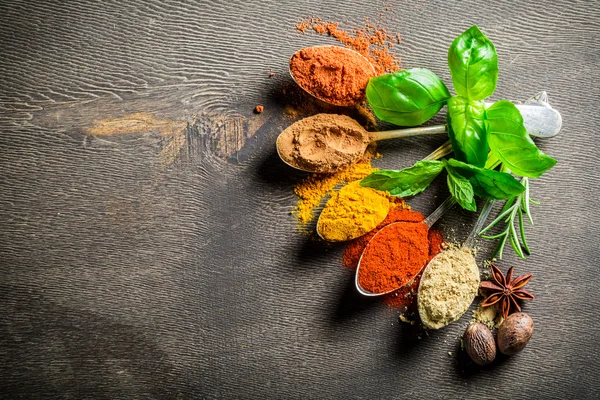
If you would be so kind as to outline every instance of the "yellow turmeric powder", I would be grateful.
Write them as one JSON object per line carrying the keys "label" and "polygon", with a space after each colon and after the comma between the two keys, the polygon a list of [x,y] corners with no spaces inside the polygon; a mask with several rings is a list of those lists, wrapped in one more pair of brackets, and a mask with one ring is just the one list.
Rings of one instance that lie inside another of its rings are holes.
{"label": "yellow turmeric powder", "polygon": [[335,188],[339,183],[350,182],[364,178],[376,169],[372,167],[370,161],[351,165],[347,168],[331,174],[312,174],[294,188],[294,191],[299,198],[297,206],[294,211],[294,213],[299,221],[304,224],[311,222],[315,218],[314,209],[319,206],[321,200]]}
{"label": "yellow turmeric powder", "polygon": [[345,186],[333,195],[326,204],[318,220],[317,231],[322,238],[328,241],[345,241],[357,238],[372,230],[385,219],[390,208],[390,200],[388,194],[369,188],[360,186],[359,181],[355,181]]}

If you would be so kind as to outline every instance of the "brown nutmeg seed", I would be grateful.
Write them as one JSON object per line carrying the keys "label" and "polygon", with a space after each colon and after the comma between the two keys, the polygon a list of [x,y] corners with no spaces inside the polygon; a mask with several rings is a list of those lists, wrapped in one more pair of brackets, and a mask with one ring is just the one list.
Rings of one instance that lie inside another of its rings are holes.
{"label": "brown nutmeg seed", "polygon": [[479,365],[487,365],[494,361],[496,354],[496,344],[493,336],[488,327],[481,323],[477,322],[469,325],[464,333],[463,338],[465,349],[467,353],[474,362]]}
{"label": "brown nutmeg seed", "polygon": [[498,342],[498,347],[501,353],[508,355],[514,354],[522,350],[528,343],[533,333],[534,326],[532,318],[527,314],[519,312],[512,314],[507,317],[499,328],[497,336]]}

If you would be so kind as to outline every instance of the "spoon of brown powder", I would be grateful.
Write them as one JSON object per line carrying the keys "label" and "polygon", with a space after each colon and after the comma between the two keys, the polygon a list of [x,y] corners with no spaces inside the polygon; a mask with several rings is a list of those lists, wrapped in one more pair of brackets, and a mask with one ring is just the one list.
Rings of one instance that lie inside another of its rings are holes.
{"label": "spoon of brown powder", "polygon": [[411,128],[379,132],[368,132],[355,120],[345,115],[329,114],[322,113],[297,121],[282,132],[277,139],[276,146],[280,158],[287,164],[294,168],[309,172],[324,173],[330,173],[358,162],[365,154],[370,143],[382,140],[428,134],[441,134],[446,132],[446,125]]}
{"label": "spoon of brown powder", "polygon": [[[280,157],[284,162],[294,168],[309,172],[330,173],[358,162],[365,154],[370,143],[383,140],[421,135],[447,133],[447,125],[440,125],[375,132],[368,132],[356,121],[348,116],[333,114],[317,114],[294,123],[282,132],[277,139],[276,147]],[[562,125],[562,119],[560,113],[549,105],[545,91],[540,93],[521,104],[516,105],[523,116],[524,125],[530,135],[536,137],[549,138],[558,134]]]}

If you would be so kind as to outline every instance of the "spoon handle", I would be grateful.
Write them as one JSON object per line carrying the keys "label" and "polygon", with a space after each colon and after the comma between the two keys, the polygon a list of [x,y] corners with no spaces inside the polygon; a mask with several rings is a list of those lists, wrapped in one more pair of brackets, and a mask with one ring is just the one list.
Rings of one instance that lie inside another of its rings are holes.
{"label": "spoon handle", "polygon": [[462,247],[470,249],[474,246],[476,238],[483,227],[492,209],[495,200],[488,199],[485,203],[477,220],[471,232],[465,241]]}
{"label": "spoon handle", "polygon": [[371,132],[371,136],[373,137],[373,141],[378,141],[397,138],[401,138],[415,136],[433,134],[442,134],[447,132],[447,125],[434,125],[436,126],[419,127],[393,130],[377,132]]}
{"label": "spoon handle", "polygon": [[449,197],[435,210],[422,222],[430,229],[450,208],[456,204],[456,201],[453,196]]}

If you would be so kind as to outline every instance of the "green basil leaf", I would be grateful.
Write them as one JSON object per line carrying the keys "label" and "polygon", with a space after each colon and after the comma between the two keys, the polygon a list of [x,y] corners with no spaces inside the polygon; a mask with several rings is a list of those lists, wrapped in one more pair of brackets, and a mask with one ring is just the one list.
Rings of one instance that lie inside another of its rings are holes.
{"label": "green basil leaf", "polygon": [[485,106],[483,100],[473,100],[460,96],[454,96],[448,102],[448,132],[456,158],[462,161],[481,167],[485,165],[488,155],[488,139],[484,124],[485,114]]}
{"label": "green basil leaf", "polygon": [[536,178],[554,166],[557,161],[540,151],[528,134],[523,124],[523,118],[515,105],[506,99],[496,102],[486,110],[485,124],[489,139],[489,145],[492,152],[497,157],[516,175],[527,177]]}
{"label": "green basil leaf", "polygon": [[455,39],[449,49],[448,56],[448,62],[455,91],[458,95],[469,98],[473,100],[482,100],[492,95],[496,87],[498,76],[498,57],[493,43],[474,25]]}
{"label": "green basil leaf", "polygon": [[379,76],[369,80],[366,90],[367,99],[376,116],[381,120],[402,126],[417,126],[432,118],[443,106],[450,97],[450,93],[441,79],[431,71],[423,68],[414,68]]}
{"label": "green basil leaf", "polygon": [[447,176],[447,183],[451,194],[460,206],[471,211],[476,211],[476,206],[473,187],[468,179],[462,176],[452,167],[448,164],[446,164]]}
{"label": "green basil leaf", "polygon": [[475,194],[480,197],[497,200],[506,199],[518,195],[524,191],[525,187],[516,179],[511,175],[507,173],[476,167],[466,163],[453,159],[448,159],[448,164],[463,176],[468,179],[472,186]]}
{"label": "green basil leaf", "polygon": [[444,166],[444,162],[435,160],[422,160],[412,166],[398,171],[394,170],[381,170],[372,173],[360,181],[360,186],[370,187],[378,190],[387,191],[393,196],[405,197],[415,195],[425,190],[442,170]]}

